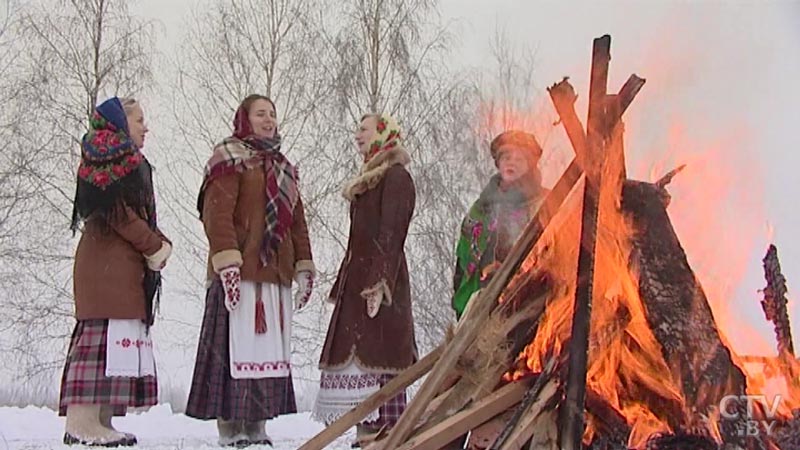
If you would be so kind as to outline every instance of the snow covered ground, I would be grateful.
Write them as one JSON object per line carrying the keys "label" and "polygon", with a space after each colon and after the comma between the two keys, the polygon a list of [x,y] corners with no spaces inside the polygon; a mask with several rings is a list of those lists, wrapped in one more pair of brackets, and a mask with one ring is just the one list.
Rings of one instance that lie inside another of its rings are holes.
{"label": "snow covered ground", "polygon": [[[159,405],[146,412],[114,419],[114,426],[118,429],[136,434],[139,440],[139,445],[131,448],[150,450],[202,449],[222,448],[217,445],[216,426],[213,421],[199,421],[180,414],[174,414],[168,405]],[[42,450],[46,449],[61,450],[74,450],[83,447],[63,445],[64,419],[51,409],[35,407],[17,408],[3,406],[0,410],[0,450]],[[323,429],[322,425],[310,419],[310,412],[280,417],[267,423],[267,432],[272,437],[275,444],[274,450],[295,450],[310,438]],[[328,449],[343,450],[349,449],[355,433],[353,428],[328,447]],[[270,449],[270,446],[252,446],[248,449]]]}

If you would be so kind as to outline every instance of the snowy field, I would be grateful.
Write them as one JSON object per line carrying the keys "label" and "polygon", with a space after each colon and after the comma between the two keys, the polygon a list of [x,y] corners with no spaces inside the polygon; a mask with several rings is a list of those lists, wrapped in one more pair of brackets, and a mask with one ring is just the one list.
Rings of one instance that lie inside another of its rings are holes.
{"label": "snowy field", "polygon": [[[168,405],[159,405],[144,413],[130,414],[123,418],[115,418],[113,423],[117,429],[137,434],[139,444],[133,449],[161,450],[188,449],[220,449],[217,443],[216,424],[212,421],[199,421],[180,414],[174,414]],[[63,445],[64,417],[59,417],[52,409],[33,407],[19,408],[4,407],[0,409],[0,450],[12,449],[17,450],[73,450],[84,447]],[[267,432],[272,438],[275,445],[274,450],[294,450],[324,428],[322,424],[310,420],[309,412],[280,417],[267,423]],[[350,444],[355,436],[355,430],[351,429],[348,433],[326,448],[340,450],[350,449]],[[247,449],[272,449],[268,446],[252,446]]]}

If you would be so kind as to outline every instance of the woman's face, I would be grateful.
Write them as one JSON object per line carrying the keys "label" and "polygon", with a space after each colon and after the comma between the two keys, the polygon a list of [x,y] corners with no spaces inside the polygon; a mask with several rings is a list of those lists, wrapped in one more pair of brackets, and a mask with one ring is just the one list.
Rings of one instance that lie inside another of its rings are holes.
{"label": "woman's face", "polygon": [[144,147],[145,135],[149,131],[146,125],[145,126],[143,111],[138,103],[133,106],[133,107],[126,115],[130,137],[135,145],[140,149]]}
{"label": "woman's face", "polygon": [[356,142],[358,146],[359,153],[362,155],[366,155],[368,153],[370,144],[374,138],[377,131],[377,118],[370,116],[363,119],[357,132],[356,133]]}
{"label": "woman's face", "polygon": [[512,145],[504,145],[499,150],[498,166],[500,175],[503,181],[507,183],[515,182],[530,171],[530,162],[525,153],[529,150]]}
{"label": "woman's face", "polygon": [[258,99],[252,103],[249,109],[248,118],[254,134],[260,138],[274,138],[277,126],[276,113],[271,103],[263,99]]}

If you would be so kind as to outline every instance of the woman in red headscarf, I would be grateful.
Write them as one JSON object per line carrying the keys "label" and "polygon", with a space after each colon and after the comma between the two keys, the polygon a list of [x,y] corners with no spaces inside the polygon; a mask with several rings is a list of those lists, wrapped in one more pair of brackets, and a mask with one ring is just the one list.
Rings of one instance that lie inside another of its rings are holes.
{"label": "woman in red headscarf", "polygon": [[[299,194],[297,171],[281,152],[274,104],[268,97],[253,94],[244,99],[234,117],[234,133],[216,146],[206,168],[197,206],[209,243],[206,303],[186,415],[204,420],[217,419],[220,445],[272,444],[265,430],[266,419],[297,412],[290,365],[292,312],[306,304],[311,294],[315,273],[303,205]],[[293,307],[291,296],[292,280],[298,284]]]}

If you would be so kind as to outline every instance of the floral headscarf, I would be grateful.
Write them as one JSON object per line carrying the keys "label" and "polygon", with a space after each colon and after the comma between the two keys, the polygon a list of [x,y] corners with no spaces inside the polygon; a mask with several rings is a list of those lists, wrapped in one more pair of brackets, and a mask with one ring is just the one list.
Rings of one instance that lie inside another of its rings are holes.
{"label": "floral headscarf", "polygon": [[373,116],[376,120],[376,133],[371,142],[367,153],[365,156],[365,163],[372,159],[378,154],[400,146],[401,142],[401,130],[399,125],[393,117],[387,114],[380,114]]}
{"label": "floral headscarf", "polygon": [[122,104],[117,97],[113,97],[97,107],[90,119],[90,130],[81,138],[82,157],[78,172],[79,178],[104,191],[111,184],[118,181],[136,171],[144,159],[129,135],[127,120]]}

